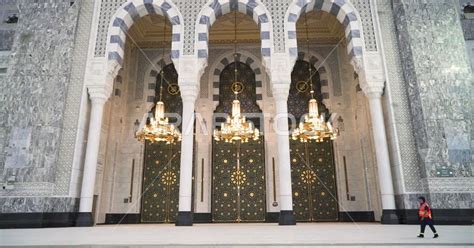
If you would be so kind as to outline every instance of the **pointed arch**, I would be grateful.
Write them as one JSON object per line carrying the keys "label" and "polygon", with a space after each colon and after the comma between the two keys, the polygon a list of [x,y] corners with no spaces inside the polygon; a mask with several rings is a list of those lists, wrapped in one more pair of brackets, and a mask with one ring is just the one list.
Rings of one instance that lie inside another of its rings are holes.
{"label": "pointed arch", "polygon": [[158,14],[167,18],[170,22],[172,26],[171,58],[176,66],[182,50],[183,17],[177,7],[169,0],[129,0],[123,4],[116,12],[112,18],[108,29],[106,53],[109,73],[115,76],[123,64],[125,44],[127,33],[134,23],[144,16],[151,14]]}

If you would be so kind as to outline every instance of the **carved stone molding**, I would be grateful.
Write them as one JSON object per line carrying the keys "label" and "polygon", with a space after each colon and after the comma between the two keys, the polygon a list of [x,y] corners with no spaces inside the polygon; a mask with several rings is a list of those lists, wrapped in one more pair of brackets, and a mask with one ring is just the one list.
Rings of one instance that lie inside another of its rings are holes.
{"label": "carved stone molding", "polygon": [[464,192],[468,193],[472,193],[472,189],[474,188],[474,182],[471,177],[467,177],[463,178],[455,178],[457,179],[449,178],[431,178],[423,179],[423,184],[425,189],[428,189],[430,193],[460,193]]}
{"label": "carved stone molding", "polygon": [[49,196],[53,194],[54,185],[53,183],[45,182],[16,182],[13,184],[14,188],[15,189],[9,190],[0,190],[0,196],[8,196],[10,197],[15,196]]}

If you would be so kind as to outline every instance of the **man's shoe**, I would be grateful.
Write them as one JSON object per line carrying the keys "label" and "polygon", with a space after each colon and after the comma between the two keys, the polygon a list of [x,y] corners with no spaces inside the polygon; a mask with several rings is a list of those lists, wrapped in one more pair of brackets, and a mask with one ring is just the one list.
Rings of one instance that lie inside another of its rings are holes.
{"label": "man's shoe", "polygon": [[438,238],[440,236],[436,233],[435,233],[433,238]]}
{"label": "man's shoe", "polygon": [[420,238],[424,238],[424,235],[422,234],[420,234],[416,237]]}

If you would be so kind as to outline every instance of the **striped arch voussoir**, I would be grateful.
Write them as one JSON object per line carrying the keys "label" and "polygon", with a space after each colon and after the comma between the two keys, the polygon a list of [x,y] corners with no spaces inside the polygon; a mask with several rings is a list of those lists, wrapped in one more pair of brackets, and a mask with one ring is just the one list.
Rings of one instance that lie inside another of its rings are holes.
{"label": "striped arch voussoir", "polygon": [[327,108],[330,108],[330,89],[329,85],[332,85],[332,81],[329,69],[326,63],[324,63],[322,57],[318,55],[305,53],[303,52],[299,52],[298,55],[297,60],[302,60],[308,62],[314,66],[317,70],[319,74],[321,85],[321,91],[323,99],[323,102]]}
{"label": "striped arch voussoir", "polygon": [[260,29],[261,47],[261,53],[263,57],[270,57],[271,53],[272,41],[271,16],[262,3],[258,0],[212,0],[207,3],[198,16],[196,26],[196,49],[198,58],[204,59],[208,59],[208,50],[209,30],[213,23],[221,16],[233,11],[238,11],[251,17],[257,24]]}
{"label": "striped arch voussoir", "polygon": [[[237,53],[237,60],[251,67],[255,74],[256,84],[256,93],[257,103],[261,109],[263,107],[262,103],[263,85],[263,78],[264,80],[263,73],[264,73],[262,65],[260,61],[256,61],[256,59],[249,56],[241,53]],[[210,70],[212,81],[212,89],[213,96],[214,108],[216,108],[219,103],[219,87],[220,75],[226,66],[234,62],[234,53],[230,53],[225,56]]]}
{"label": "striped arch voussoir", "polygon": [[296,28],[296,23],[303,12],[308,12],[314,10],[321,10],[334,15],[343,26],[345,30],[345,35],[347,42],[347,52],[351,58],[351,60],[359,61],[363,54],[363,45],[362,28],[361,26],[354,8],[348,2],[348,0],[293,0],[287,12],[286,19],[286,26],[287,48],[289,55],[296,58],[298,54]]}
{"label": "striped arch voussoir", "polygon": [[182,41],[182,24],[183,26],[182,16],[172,2],[168,0],[129,0],[121,6],[112,18],[111,21],[108,32],[107,43],[107,58],[109,62],[117,64],[121,67],[123,64],[125,42],[129,28],[137,21],[144,16],[151,14],[158,14],[166,17],[170,22],[172,26],[171,58],[175,60],[179,59]]}
{"label": "striped arch voussoir", "polygon": [[152,65],[150,69],[148,69],[145,78],[144,96],[147,103],[153,103],[157,100],[155,98],[156,94],[155,89],[156,91],[156,82],[158,74],[159,74],[164,67],[168,65],[173,63],[170,57],[168,56],[164,56],[166,57],[161,57],[154,61],[153,66]]}

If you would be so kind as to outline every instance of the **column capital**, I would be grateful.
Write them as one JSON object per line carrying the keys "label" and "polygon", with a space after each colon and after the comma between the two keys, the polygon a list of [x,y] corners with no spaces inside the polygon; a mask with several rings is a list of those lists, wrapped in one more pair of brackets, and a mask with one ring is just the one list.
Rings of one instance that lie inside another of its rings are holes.
{"label": "column capital", "polygon": [[198,85],[194,84],[183,84],[185,85],[180,85],[181,99],[182,97],[183,102],[193,102],[193,104],[196,100],[198,95]]}
{"label": "column capital", "polygon": [[87,88],[89,95],[90,98],[92,103],[100,103],[104,104],[110,96],[112,91],[112,87],[109,85],[88,85]]}
{"label": "column capital", "polygon": [[271,82],[273,95],[276,101],[281,100],[286,101],[288,97],[290,85],[291,85],[291,68],[293,67],[291,57],[286,53],[275,53],[272,55],[271,66],[271,71],[269,75],[271,79]]}
{"label": "column capital", "polygon": [[281,100],[284,101],[287,101],[289,93],[290,85],[291,84],[274,84],[272,88],[273,96],[276,102]]}
{"label": "column capital", "polygon": [[199,60],[196,56],[192,55],[184,55],[179,58],[178,73],[179,77],[178,78],[179,84],[199,84],[200,78],[204,72],[205,64],[202,60]]}
{"label": "column capital", "polygon": [[385,86],[385,82],[364,82],[366,83],[361,82],[360,84],[361,88],[365,94],[369,99],[374,99],[381,98]]}

